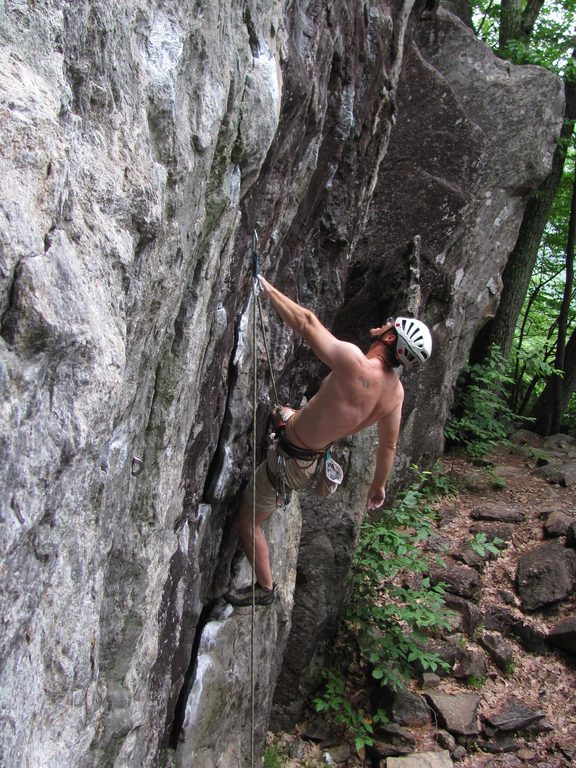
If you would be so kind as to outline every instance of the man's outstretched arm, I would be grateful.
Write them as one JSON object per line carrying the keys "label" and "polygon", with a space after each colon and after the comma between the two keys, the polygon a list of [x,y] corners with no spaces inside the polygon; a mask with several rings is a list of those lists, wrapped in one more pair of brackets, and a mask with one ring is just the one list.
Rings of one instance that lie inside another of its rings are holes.
{"label": "man's outstretched arm", "polygon": [[332,369],[353,365],[362,358],[361,350],[354,345],[337,339],[321,322],[314,313],[296,303],[272,285],[260,275],[258,279],[264,297],[270,299],[283,320],[286,324],[307,342],[318,358]]}
{"label": "man's outstretched arm", "polygon": [[393,411],[381,419],[378,423],[378,447],[374,474],[372,482],[368,491],[366,504],[368,510],[374,510],[379,508],[384,504],[386,493],[386,485],[393,466],[400,427],[401,417],[401,402]]}

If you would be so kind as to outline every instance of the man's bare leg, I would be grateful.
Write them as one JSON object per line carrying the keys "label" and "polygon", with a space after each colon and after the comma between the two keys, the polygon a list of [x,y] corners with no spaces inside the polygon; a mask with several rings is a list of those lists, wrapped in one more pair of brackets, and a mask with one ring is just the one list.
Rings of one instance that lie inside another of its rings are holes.
{"label": "man's bare leg", "polygon": [[[272,589],[273,583],[269,557],[269,550],[267,542],[260,525],[271,515],[269,513],[255,517],[255,556],[254,569],[257,582],[262,586],[268,589]],[[252,532],[253,521],[252,516],[252,498],[246,491],[243,495],[239,510],[234,524],[248,560],[252,562],[253,543]]]}

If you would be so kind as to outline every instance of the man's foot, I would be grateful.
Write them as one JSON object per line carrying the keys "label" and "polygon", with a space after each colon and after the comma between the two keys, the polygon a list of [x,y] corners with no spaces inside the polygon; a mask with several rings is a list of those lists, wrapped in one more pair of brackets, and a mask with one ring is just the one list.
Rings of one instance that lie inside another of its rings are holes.
{"label": "man's foot", "polygon": [[[231,604],[239,607],[252,605],[252,594],[253,590],[252,583],[248,583],[238,588],[231,590],[223,596]],[[270,605],[274,602],[276,594],[276,582],[271,589],[261,586],[257,581],[254,587],[254,605]]]}

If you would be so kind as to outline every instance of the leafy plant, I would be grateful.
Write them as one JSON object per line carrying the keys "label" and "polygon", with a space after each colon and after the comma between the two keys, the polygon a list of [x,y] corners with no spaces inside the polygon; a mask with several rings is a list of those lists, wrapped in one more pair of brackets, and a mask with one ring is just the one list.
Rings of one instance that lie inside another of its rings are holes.
{"label": "leafy plant", "polygon": [[[441,627],[449,628],[449,614],[444,605],[442,584],[432,585],[427,573],[429,566],[417,544],[429,536],[432,529],[433,514],[428,505],[431,494],[429,483],[431,474],[417,471],[419,480],[398,498],[393,508],[388,510],[378,519],[364,523],[353,563],[351,577],[351,599],[341,634],[341,642],[355,650],[355,659],[361,668],[368,671],[380,685],[399,689],[415,670],[432,671],[448,665],[436,654],[426,650],[427,636]],[[370,718],[354,707],[341,674],[334,669],[326,673],[324,693],[313,701],[318,711],[330,712],[354,737],[357,749],[370,743],[373,736],[373,723],[386,717],[381,710]],[[350,666],[350,652],[344,663]]]}
{"label": "leafy plant", "polygon": [[487,554],[500,555],[500,547],[506,542],[498,537],[495,537],[489,540],[488,539],[486,533],[478,532],[474,537],[470,543],[471,548],[480,556],[484,558]]}
{"label": "leafy plant", "polygon": [[490,483],[491,487],[496,490],[503,490],[506,486],[506,480],[502,477],[497,474],[492,467],[488,467],[486,470]]}
{"label": "leafy plant", "polygon": [[516,666],[514,661],[512,660],[511,660],[507,662],[505,666],[504,673],[507,677],[509,677],[513,676],[516,670]]}
{"label": "leafy plant", "polygon": [[465,370],[468,379],[467,384],[462,390],[455,411],[448,421],[445,430],[445,436],[449,442],[464,446],[472,459],[481,459],[495,446],[506,442],[508,434],[514,421],[520,418],[512,412],[506,402],[506,386],[511,384],[512,380],[507,371],[507,362],[502,356],[498,347],[492,346],[484,363],[469,365]]}
{"label": "leafy plant", "polygon": [[[509,39],[503,48],[499,48],[499,28],[502,14],[501,3],[497,0],[474,0],[472,7],[474,26],[479,37],[497,50],[499,55],[520,64],[531,63],[544,66],[558,74],[570,65],[569,54],[573,47],[572,31],[574,27],[575,14],[574,5],[570,0],[550,0],[542,5],[535,22],[532,34],[527,39],[521,34],[520,39]],[[518,4],[519,13],[526,8],[527,3]]]}
{"label": "leafy plant", "polygon": [[323,695],[314,699],[313,703],[317,712],[329,712],[333,714],[335,722],[344,726],[347,731],[353,734],[356,750],[360,751],[363,747],[373,744],[374,729],[372,724],[380,722],[385,723],[389,721],[385,713],[381,710],[370,716],[354,708],[346,691],[347,684],[343,676],[339,673],[332,670],[328,670],[324,672],[325,684]]}
{"label": "leafy plant", "polygon": [[[419,481],[400,495],[394,507],[378,520],[364,524],[353,564],[353,596],[346,621],[356,630],[362,653],[372,666],[372,676],[384,685],[399,687],[414,667],[434,671],[442,662],[437,655],[423,650],[425,643],[425,631],[448,626],[448,613],[444,608],[442,584],[432,585],[427,575],[429,566],[417,545],[431,534],[432,513],[427,504],[426,492],[421,488],[428,475],[421,474]],[[403,586],[401,578],[403,574],[411,574],[409,586]]]}
{"label": "leafy plant", "polygon": [[467,680],[467,684],[471,687],[477,689],[481,689],[485,685],[486,681],[486,676],[470,676]]}
{"label": "leafy plant", "polygon": [[415,464],[411,467],[419,484],[419,491],[423,498],[430,499],[454,495],[457,491],[457,487],[451,473],[446,471],[441,462],[437,462],[431,470],[420,470]]}
{"label": "leafy plant", "polygon": [[277,745],[275,744],[271,744],[266,748],[264,756],[264,768],[282,768],[285,762],[283,758]]}

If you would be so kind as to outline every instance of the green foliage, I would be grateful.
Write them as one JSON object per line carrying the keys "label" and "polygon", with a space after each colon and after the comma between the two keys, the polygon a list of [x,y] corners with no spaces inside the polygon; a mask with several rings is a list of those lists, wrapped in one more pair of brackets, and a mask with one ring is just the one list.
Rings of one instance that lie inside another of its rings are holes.
{"label": "green foliage", "polygon": [[285,761],[279,750],[278,746],[275,744],[271,744],[266,748],[264,758],[264,768],[280,768],[284,765]]}
{"label": "green foliage", "polygon": [[491,466],[486,469],[486,473],[489,479],[490,485],[494,490],[503,490],[506,486],[506,480],[502,477],[497,474]]}
{"label": "green foliage", "polygon": [[485,685],[486,681],[486,677],[482,676],[470,676],[467,680],[467,684],[471,687],[477,689],[481,689]]}
{"label": "green foliage", "polygon": [[[427,575],[429,566],[417,545],[430,535],[433,516],[428,506],[430,474],[422,473],[418,481],[400,496],[392,509],[378,520],[364,524],[353,564],[353,597],[347,617],[348,624],[356,631],[362,653],[372,666],[372,676],[384,685],[399,687],[415,666],[425,670],[434,670],[443,663],[435,654],[424,651],[426,631],[448,626],[448,615],[444,608],[442,584],[432,586]],[[401,574],[412,574],[410,587],[402,585]]]}
{"label": "green foliage", "polygon": [[[554,367],[557,335],[557,324],[564,293],[566,258],[566,249],[573,182],[573,150],[567,147],[569,155],[538,253],[527,294],[518,324],[511,360],[513,367],[514,386],[512,392],[511,407],[519,413],[529,413],[550,376],[562,373]],[[576,326],[575,317],[570,316],[568,326],[568,335],[572,334]]]}
{"label": "green foliage", "polygon": [[516,670],[516,666],[514,661],[512,660],[511,660],[506,663],[504,673],[507,677],[509,677],[513,676]]}
{"label": "green foliage", "polygon": [[[454,491],[443,472],[421,472],[414,467],[418,479],[409,489],[399,496],[393,508],[385,511],[379,519],[363,524],[351,571],[351,599],[341,634],[341,642],[348,648],[343,665],[349,670],[352,655],[360,670],[369,669],[372,677],[382,686],[400,688],[415,670],[431,671],[448,666],[437,654],[425,650],[429,636],[441,628],[449,628],[449,613],[444,605],[442,584],[432,585],[428,576],[429,566],[417,544],[430,536],[434,516],[429,504],[434,496]],[[373,742],[373,723],[384,721],[385,715],[381,710],[370,717],[353,705],[353,698],[341,673],[334,669],[326,672],[323,693],[313,701],[317,711],[330,713],[354,738],[357,749]]]}
{"label": "green foliage", "polygon": [[434,465],[433,470],[426,470],[422,471],[413,464],[411,468],[420,482],[419,490],[423,498],[430,499],[454,495],[458,489],[450,472],[447,472],[441,462],[438,462]]}
{"label": "green foliage", "polygon": [[[501,3],[496,0],[479,0],[473,3],[473,17],[475,30],[481,39],[496,50],[499,56],[506,58],[517,64],[536,64],[545,67],[558,74],[562,74],[571,63],[570,54],[574,44],[574,37],[573,33],[576,17],[574,0],[547,0],[539,12],[532,34],[526,39],[522,34],[520,40],[509,41],[503,50],[498,49],[501,12]],[[521,8],[525,8],[525,1]]]}
{"label": "green foliage", "polygon": [[[557,342],[559,310],[563,297],[566,274],[566,259],[573,179],[576,134],[566,134],[558,146],[566,153],[563,173],[539,250],[538,259],[517,328],[515,346],[511,356],[513,384],[509,389],[509,406],[518,414],[531,413],[542,391],[551,378],[561,374],[554,369]],[[517,4],[507,3],[503,9],[501,0],[476,0],[472,5],[473,26],[479,38],[495,49],[496,54],[517,64],[538,64],[563,77],[567,84],[576,80],[576,62],[573,56],[575,45],[576,0],[548,0],[539,8],[525,0]],[[576,430],[576,398],[574,394],[567,406],[563,425]],[[576,331],[576,314],[573,297],[566,338],[570,338]],[[510,38],[501,48],[501,31]],[[537,11],[537,18],[531,19],[531,11]],[[503,19],[513,23],[503,24]],[[537,191],[535,195],[546,193]]]}
{"label": "green foliage", "polygon": [[324,672],[325,683],[323,695],[314,699],[313,703],[317,712],[328,713],[332,714],[336,723],[344,726],[347,732],[353,735],[356,749],[360,750],[367,745],[372,745],[374,732],[373,724],[379,722],[384,723],[389,722],[383,710],[378,710],[374,715],[368,716],[364,713],[355,709],[351,703],[346,681],[341,674],[332,670],[328,670]]}
{"label": "green foliage", "polygon": [[498,537],[493,537],[489,541],[486,534],[481,532],[476,534],[470,543],[471,548],[480,556],[484,558],[487,554],[500,555],[500,550],[505,543],[504,541]]}
{"label": "green foliage", "polygon": [[445,428],[445,436],[449,443],[465,446],[468,453],[473,459],[481,459],[495,446],[505,442],[513,422],[517,417],[508,406],[506,387],[511,384],[512,380],[507,371],[507,365],[497,346],[492,346],[489,351],[488,356],[483,363],[470,365],[465,370],[467,384],[460,393],[460,399],[453,414],[448,421]]}

